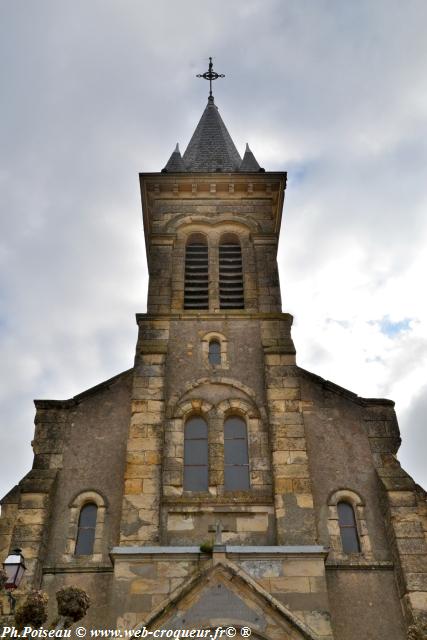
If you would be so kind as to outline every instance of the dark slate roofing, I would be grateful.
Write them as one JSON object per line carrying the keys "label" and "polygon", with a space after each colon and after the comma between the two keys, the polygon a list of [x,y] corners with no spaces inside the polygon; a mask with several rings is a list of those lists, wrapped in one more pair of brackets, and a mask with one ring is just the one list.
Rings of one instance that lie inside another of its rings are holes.
{"label": "dark slate roofing", "polygon": [[210,96],[206,107],[183,156],[181,156],[178,144],[162,172],[251,172],[264,171],[259,165],[247,144],[243,162],[214,102],[214,98]]}
{"label": "dark slate roofing", "polygon": [[209,97],[207,105],[198,124],[183,156],[183,160],[187,171],[204,171],[209,172],[222,171],[229,172],[238,171],[242,160],[224,123],[214,102],[213,97]]}
{"label": "dark slate roofing", "polygon": [[253,153],[250,149],[248,144],[246,144],[246,148],[242,163],[241,162],[240,171],[245,172],[261,171],[261,168],[256,159]]}
{"label": "dark slate roofing", "polygon": [[177,143],[176,147],[169,159],[166,165],[162,171],[165,172],[185,172],[186,170],[179,148],[179,144]]}

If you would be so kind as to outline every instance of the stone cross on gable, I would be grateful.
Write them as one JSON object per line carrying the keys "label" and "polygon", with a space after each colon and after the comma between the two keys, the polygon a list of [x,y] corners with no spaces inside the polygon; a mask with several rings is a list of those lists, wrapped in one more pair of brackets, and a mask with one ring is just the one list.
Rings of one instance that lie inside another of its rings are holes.
{"label": "stone cross on gable", "polygon": [[222,545],[223,543],[222,537],[222,533],[230,531],[230,529],[219,520],[217,520],[215,524],[216,525],[211,525],[207,528],[209,532],[214,532],[215,534],[214,541],[214,545]]}
{"label": "stone cross on gable", "polygon": [[215,539],[214,541],[216,545],[221,545],[222,543],[222,536],[223,526],[221,522],[222,521],[217,521],[215,525]]}

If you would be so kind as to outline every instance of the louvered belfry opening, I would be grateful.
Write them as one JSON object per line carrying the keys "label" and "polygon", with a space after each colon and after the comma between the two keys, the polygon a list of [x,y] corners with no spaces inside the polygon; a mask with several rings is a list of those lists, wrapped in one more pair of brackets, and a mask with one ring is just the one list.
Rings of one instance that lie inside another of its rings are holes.
{"label": "louvered belfry opening", "polygon": [[227,234],[221,237],[219,248],[219,287],[220,309],[244,309],[244,304],[243,275],[241,246],[238,238],[232,234]]}
{"label": "louvered belfry opening", "polygon": [[209,276],[208,253],[208,247],[206,239],[202,234],[193,234],[189,239],[186,246],[185,263],[184,307],[184,309],[196,309],[209,310]]}

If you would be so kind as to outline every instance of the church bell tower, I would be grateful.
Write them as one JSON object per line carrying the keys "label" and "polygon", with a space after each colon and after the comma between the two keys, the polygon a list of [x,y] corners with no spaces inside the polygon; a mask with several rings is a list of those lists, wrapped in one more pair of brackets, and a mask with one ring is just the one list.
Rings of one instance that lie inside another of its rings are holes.
{"label": "church bell tower", "polygon": [[[293,317],[282,312],[278,270],[276,258],[286,183],[286,173],[264,171],[247,144],[243,160],[237,150],[210,92],[208,103],[182,157],[178,144],[162,172],[140,174],[145,234],[150,278],[147,313],[137,315],[139,330],[133,387],[132,421],[129,435],[121,543],[183,545],[208,543],[218,522],[222,523],[222,540],[228,544],[266,545],[315,544],[316,537],[298,378],[295,374],[295,351],[290,332]],[[292,521],[284,516],[292,510]]]}

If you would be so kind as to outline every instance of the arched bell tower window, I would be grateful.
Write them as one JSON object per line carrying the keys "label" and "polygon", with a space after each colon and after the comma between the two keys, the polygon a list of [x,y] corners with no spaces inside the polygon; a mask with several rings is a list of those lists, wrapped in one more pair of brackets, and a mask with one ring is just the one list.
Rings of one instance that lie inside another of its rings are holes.
{"label": "arched bell tower window", "polygon": [[183,485],[184,491],[208,491],[208,426],[205,420],[200,416],[194,416],[186,421],[184,432],[184,480]]}
{"label": "arched bell tower window", "polygon": [[75,556],[92,555],[94,546],[97,515],[98,506],[94,503],[86,503],[81,509],[79,517],[75,552]]}
{"label": "arched bell tower window", "polygon": [[197,233],[190,236],[187,242],[185,256],[185,272],[184,295],[184,309],[209,309],[209,276],[208,253],[208,247],[206,239],[202,234]]}
{"label": "arched bell tower window", "polygon": [[244,309],[243,273],[241,245],[238,237],[234,234],[226,233],[221,236],[219,246],[219,287],[220,309]]}
{"label": "arched bell tower window", "polygon": [[361,550],[353,506],[347,502],[342,501],[337,503],[338,518],[343,552],[348,554],[351,553],[360,553]]}
{"label": "arched bell tower window", "polygon": [[229,416],[224,423],[224,486],[226,491],[239,491],[249,490],[250,486],[249,477],[249,465],[248,452],[247,429],[245,421],[239,416]]}
{"label": "arched bell tower window", "polygon": [[212,339],[209,343],[208,360],[211,365],[221,365],[221,345],[218,339]]}

